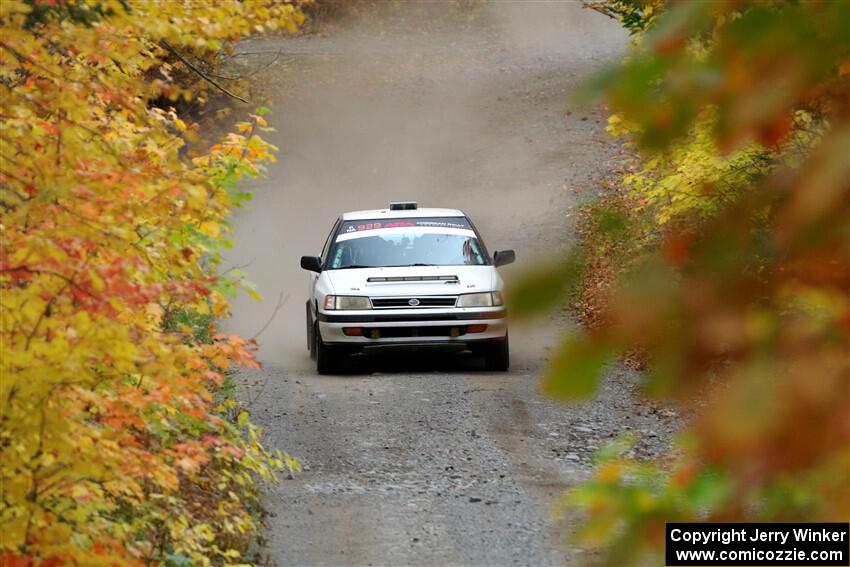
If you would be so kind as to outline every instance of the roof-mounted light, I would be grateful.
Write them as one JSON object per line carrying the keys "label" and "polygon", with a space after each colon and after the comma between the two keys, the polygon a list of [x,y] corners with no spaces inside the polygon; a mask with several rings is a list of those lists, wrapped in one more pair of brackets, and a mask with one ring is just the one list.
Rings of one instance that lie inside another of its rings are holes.
{"label": "roof-mounted light", "polygon": [[418,202],[391,202],[389,209],[392,210],[418,210]]}

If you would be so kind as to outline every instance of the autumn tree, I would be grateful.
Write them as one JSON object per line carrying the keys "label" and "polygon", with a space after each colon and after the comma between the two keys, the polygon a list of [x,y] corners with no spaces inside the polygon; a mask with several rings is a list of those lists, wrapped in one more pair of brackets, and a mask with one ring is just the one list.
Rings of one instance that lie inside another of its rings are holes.
{"label": "autumn tree", "polygon": [[[634,35],[634,47],[623,63],[600,76],[588,89],[605,95],[613,111],[608,130],[628,140],[640,152],[637,166],[623,181],[624,208],[606,211],[594,221],[598,234],[633,252],[616,273],[603,310],[592,329],[566,337],[544,386],[551,394],[569,397],[593,394],[606,365],[624,353],[639,353],[646,361],[645,392],[678,404],[690,424],[667,459],[650,464],[626,457],[632,439],[623,438],[601,454],[595,478],[567,495],[568,504],[586,514],[578,535],[583,542],[605,548],[609,564],[657,563],[664,541],[665,521],[847,521],[850,510],[850,226],[850,4],[844,2],[641,2],[624,0],[592,4],[596,8],[621,20]],[[519,306],[535,309],[557,300],[570,286],[593,251],[584,249],[558,270],[526,282]]]}
{"label": "autumn tree", "polygon": [[220,249],[228,244],[228,216],[243,194],[235,186],[240,178],[258,175],[275,150],[256,134],[268,126],[260,115],[192,161],[180,152],[189,124],[164,102],[197,96],[197,87],[171,83],[168,70],[184,66],[251,33],[284,28],[292,31],[304,18],[294,4],[269,0],[224,0],[217,2],[178,2],[106,0],[0,1],[0,239],[0,531],[0,565],[226,564],[244,562],[247,544],[258,533],[258,478],[272,479],[278,469],[297,466],[289,457],[264,449],[245,412],[235,414],[220,389],[230,364],[254,364],[249,340],[215,333],[213,318],[229,311],[225,292],[239,283],[217,272]]}

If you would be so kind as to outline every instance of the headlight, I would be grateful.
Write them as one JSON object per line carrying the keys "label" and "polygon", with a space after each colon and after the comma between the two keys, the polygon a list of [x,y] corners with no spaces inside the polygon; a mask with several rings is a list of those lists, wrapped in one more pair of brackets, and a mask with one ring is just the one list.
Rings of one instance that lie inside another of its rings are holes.
{"label": "headlight", "polygon": [[371,309],[371,304],[368,297],[360,296],[342,296],[328,295],[325,296],[323,305],[325,310],[358,310]]}
{"label": "headlight", "polygon": [[465,294],[459,296],[456,306],[461,308],[476,307],[486,307],[499,306],[503,304],[501,292],[497,291],[493,292]]}

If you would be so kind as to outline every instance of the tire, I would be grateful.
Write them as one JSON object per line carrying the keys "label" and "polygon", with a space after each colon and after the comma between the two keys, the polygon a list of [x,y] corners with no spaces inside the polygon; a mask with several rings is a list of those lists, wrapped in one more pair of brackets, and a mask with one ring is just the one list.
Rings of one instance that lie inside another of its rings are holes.
{"label": "tire", "polygon": [[339,370],[341,353],[339,349],[325,344],[322,340],[318,327],[315,327],[313,332],[314,340],[314,357],[316,361],[316,367],[318,375],[336,374]]}
{"label": "tire", "polygon": [[490,371],[508,371],[510,364],[509,341],[507,334],[505,339],[498,342],[488,347],[485,353],[485,368]]}
{"label": "tire", "polygon": [[311,301],[306,301],[306,330],[307,348],[312,359],[315,359],[315,347],[314,343],[315,325],[312,320],[312,316]]}

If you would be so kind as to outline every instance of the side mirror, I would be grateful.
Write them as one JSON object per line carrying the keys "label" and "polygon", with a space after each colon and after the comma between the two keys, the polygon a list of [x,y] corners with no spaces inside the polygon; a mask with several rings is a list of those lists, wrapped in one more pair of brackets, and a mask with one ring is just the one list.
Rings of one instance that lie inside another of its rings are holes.
{"label": "side mirror", "polygon": [[516,256],[514,250],[503,250],[501,251],[496,251],[493,256],[494,260],[495,267],[506,265],[515,262]]}
{"label": "side mirror", "polygon": [[321,266],[321,258],[317,256],[302,256],[300,263],[301,268],[307,270],[319,273],[322,271]]}

